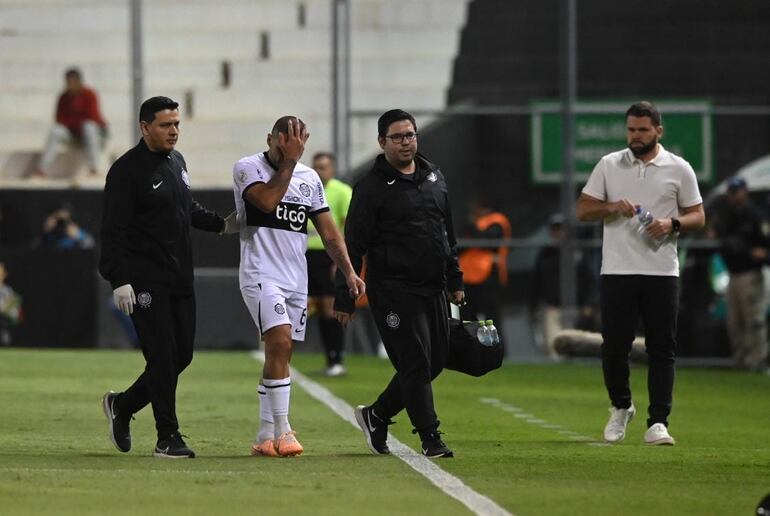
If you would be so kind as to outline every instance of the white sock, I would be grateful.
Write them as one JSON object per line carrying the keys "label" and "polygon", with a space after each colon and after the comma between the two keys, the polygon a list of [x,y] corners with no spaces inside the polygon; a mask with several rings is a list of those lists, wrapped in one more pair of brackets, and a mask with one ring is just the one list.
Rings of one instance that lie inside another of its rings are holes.
{"label": "white sock", "polygon": [[257,389],[260,405],[260,423],[257,438],[257,442],[260,443],[273,438],[274,436],[274,423],[271,405],[264,386],[261,382]]}
{"label": "white sock", "polygon": [[282,379],[263,379],[263,384],[266,389],[266,396],[272,409],[272,413],[274,425],[274,437],[277,438],[284,433],[291,431],[288,419],[291,381],[289,377]]}

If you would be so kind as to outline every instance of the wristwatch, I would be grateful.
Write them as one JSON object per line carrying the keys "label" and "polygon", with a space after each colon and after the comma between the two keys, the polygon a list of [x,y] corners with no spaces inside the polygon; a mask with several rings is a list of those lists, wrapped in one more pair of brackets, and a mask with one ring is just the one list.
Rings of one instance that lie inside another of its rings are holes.
{"label": "wristwatch", "polygon": [[681,228],[681,222],[676,218],[672,217],[671,219],[672,225],[672,233],[679,233]]}

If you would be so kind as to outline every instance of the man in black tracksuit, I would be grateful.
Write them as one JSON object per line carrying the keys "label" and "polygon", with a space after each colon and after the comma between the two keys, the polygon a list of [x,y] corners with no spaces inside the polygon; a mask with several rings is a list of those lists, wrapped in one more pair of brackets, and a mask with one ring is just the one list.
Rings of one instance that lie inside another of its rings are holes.
{"label": "man in black tracksuit", "polygon": [[206,210],[192,198],[184,157],[174,149],[179,135],[179,119],[178,104],[167,97],[153,97],[144,102],[140,110],[141,140],[114,163],[106,178],[101,236],[102,251],[99,269],[102,276],[112,284],[116,305],[133,320],[147,365],[144,371],[130,387],[121,393],[108,392],[103,399],[103,408],[109,421],[111,441],[121,452],[128,452],[131,446],[129,423],[132,416],[151,402],[159,439],[154,456],[175,458],[195,456],[182,440],[176,416],[175,398],[178,376],[192,360],[195,325],[195,306],[190,225],[203,230],[222,233],[236,231],[234,216],[225,218]]}
{"label": "man in black tracksuit", "polygon": [[[378,156],[371,172],[358,183],[354,189],[345,227],[346,242],[353,266],[359,273],[364,255],[367,260],[367,289],[369,301],[380,335],[396,372],[389,384],[372,405],[356,407],[355,415],[372,452],[379,454],[389,453],[386,441],[390,419],[405,408],[416,433],[421,436],[423,453],[430,457],[452,457],[452,452],[442,441],[438,431],[439,421],[434,409],[431,381],[442,371],[446,360],[449,338],[447,290],[453,303],[460,304],[464,298],[462,275],[458,265],[456,244],[446,182],[440,170],[417,152],[416,122],[410,114],[400,110],[391,110],[382,115],[378,121],[379,143],[385,154]],[[335,306],[339,321],[346,325],[355,309],[343,278],[338,273]]]}

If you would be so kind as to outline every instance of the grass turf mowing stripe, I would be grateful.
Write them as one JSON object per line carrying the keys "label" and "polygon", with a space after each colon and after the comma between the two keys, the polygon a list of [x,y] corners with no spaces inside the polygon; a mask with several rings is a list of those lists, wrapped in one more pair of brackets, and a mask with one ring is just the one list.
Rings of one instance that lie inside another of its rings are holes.
{"label": "grass turf mowing stripe", "polygon": [[[476,514],[486,516],[514,516],[501,507],[487,497],[475,491],[466,485],[458,478],[443,470],[429,459],[413,450],[398,440],[393,435],[389,435],[389,446],[392,450],[392,454],[399,458],[449,496],[456,499]],[[335,413],[355,427],[359,428],[354,416],[352,407],[341,399],[335,396],[326,388],[311,380],[293,367],[290,372],[295,382],[310,395],[331,409]],[[256,351],[251,354],[257,360],[264,362],[264,352]]]}
{"label": "grass turf mowing stripe", "polygon": [[0,350],[0,514],[80,516],[104,514],[106,506],[112,516],[152,514],[188,516],[269,514],[273,516],[338,516],[360,506],[373,516],[400,514],[472,515],[468,508],[395,459],[375,457],[360,442],[360,432],[298,387],[292,399],[293,418],[308,449],[301,460],[274,460],[251,457],[249,451],[258,414],[255,390],[262,367],[246,352],[200,352],[183,377],[178,394],[180,420],[198,457],[189,461],[164,461],[151,456],[155,443],[154,420],[149,406],[132,421],[133,451],[124,455],[116,451],[107,436],[107,427],[100,400],[106,389],[115,387],[116,378],[132,378],[144,363],[138,351]]}
{"label": "grass turf mowing stripe", "polygon": [[554,430],[558,433],[565,436],[569,439],[574,441],[585,442],[587,445],[597,447],[610,446],[610,444],[598,441],[590,437],[571,430],[563,429],[560,425],[550,423],[543,419],[538,418],[531,414],[525,412],[522,408],[511,405],[496,398],[483,397],[478,399],[482,403],[512,414],[516,419],[522,419],[526,422],[540,427],[545,429]]}

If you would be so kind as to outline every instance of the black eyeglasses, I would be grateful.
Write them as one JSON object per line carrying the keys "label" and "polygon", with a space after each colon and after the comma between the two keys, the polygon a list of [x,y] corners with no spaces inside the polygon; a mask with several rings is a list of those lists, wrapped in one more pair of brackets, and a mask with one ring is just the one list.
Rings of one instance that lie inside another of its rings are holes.
{"label": "black eyeglasses", "polygon": [[394,143],[400,144],[405,142],[410,143],[416,139],[419,133],[413,132],[408,132],[406,133],[396,133],[391,135],[387,135],[384,137],[390,139]]}

